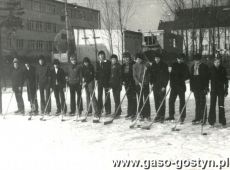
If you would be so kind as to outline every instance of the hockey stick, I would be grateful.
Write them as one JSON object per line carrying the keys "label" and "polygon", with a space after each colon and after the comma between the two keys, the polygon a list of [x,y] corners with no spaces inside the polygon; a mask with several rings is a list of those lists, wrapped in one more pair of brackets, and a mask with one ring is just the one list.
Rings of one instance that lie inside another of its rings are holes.
{"label": "hockey stick", "polygon": [[171,90],[171,88],[169,88],[161,102],[161,103],[158,109],[157,110],[155,117],[149,125],[143,126],[141,128],[146,130],[150,130],[151,126],[154,124],[154,120],[157,116],[160,110],[163,105],[165,100],[166,100],[166,98]]}
{"label": "hockey stick", "polygon": [[120,108],[122,103],[123,103],[125,97],[129,89],[130,88],[128,88],[125,93],[124,96],[123,96],[121,101],[116,110],[114,115],[111,120],[106,121],[105,120],[104,125],[112,124],[115,119]]}
{"label": "hockey stick", "polygon": [[134,121],[130,126],[130,128],[134,128],[137,123],[137,122],[139,119],[141,113],[145,106],[145,105],[147,102],[149,98],[151,93],[152,93],[153,89],[151,89],[150,92],[144,102],[142,107],[139,112],[138,111],[137,117]]}
{"label": "hockey stick", "polygon": [[141,89],[139,95],[137,107],[136,115],[136,119],[133,121],[135,122],[130,125],[130,128],[134,128],[135,124],[136,126],[137,121],[139,118],[140,113],[139,115],[140,112],[138,111],[139,109],[140,102],[143,88],[144,80],[146,72],[147,69],[145,68],[142,81],[141,85]]}
{"label": "hockey stick", "polygon": [[8,104],[6,111],[3,115],[3,119],[6,119],[6,115],[8,111],[10,105],[14,94],[14,92],[12,92],[9,103]]}
{"label": "hockey stick", "polygon": [[67,89],[68,87],[66,82],[65,98],[64,102],[65,100],[64,106],[62,110],[62,116],[61,120],[62,122],[66,121],[64,118],[64,113],[67,106],[66,107],[67,94]]}
{"label": "hockey stick", "polygon": [[41,118],[40,117],[40,121],[46,121],[46,119],[44,119],[45,114],[47,110],[51,97],[51,96],[53,92],[53,89],[50,93],[48,100],[45,107],[44,112]]}
{"label": "hockey stick", "polygon": [[93,91],[93,92],[91,96],[89,106],[88,104],[87,112],[85,118],[80,121],[82,122],[87,122],[87,117],[88,119],[89,112],[92,102],[92,100],[94,96],[96,89],[97,85],[96,83]]}
{"label": "hockey stick", "polygon": [[175,122],[175,126],[170,130],[175,131],[179,131],[181,130],[176,128],[180,121],[182,115],[186,107],[192,93],[191,91],[190,93],[186,101],[186,102],[183,107],[180,114],[178,119],[176,123]]}

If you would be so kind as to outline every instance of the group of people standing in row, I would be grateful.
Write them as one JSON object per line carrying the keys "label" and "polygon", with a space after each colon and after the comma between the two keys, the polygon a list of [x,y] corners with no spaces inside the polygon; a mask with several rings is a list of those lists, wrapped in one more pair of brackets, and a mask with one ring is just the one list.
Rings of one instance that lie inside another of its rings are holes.
{"label": "group of people standing in row", "polygon": [[[137,113],[140,113],[140,120],[151,120],[151,109],[149,96],[153,90],[155,105],[155,109],[157,113],[153,121],[157,122],[172,121],[175,119],[175,102],[178,95],[180,102],[180,123],[183,123],[186,117],[186,103],[185,98],[186,86],[186,82],[190,81],[190,89],[193,93],[195,98],[195,118],[192,122],[195,124],[206,123],[207,114],[206,96],[210,90],[211,98],[208,120],[210,125],[214,125],[216,121],[216,102],[218,97],[219,113],[219,121],[224,127],[226,123],[224,101],[228,93],[228,82],[226,70],[221,63],[221,58],[218,57],[214,59],[213,65],[209,67],[201,61],[202,57],[199,53],[193,56],[194,62],[190,70],[185,62],[184,64],[185,54],[177,55],[177,61],[171,65],[171,70],[166,63],[162,61],[162,54],[153,55],[154,61],[152,62],[146,61],[147,57],[142,53],[136,54],[134,62],[129,52],[123,54],[124,64],[120,64],[116,55],[111,55],[110,60],[106,59],[105,51],[100,51],[98,54],[99,61],[94,66],[88,57],[84,58],[82,63],[78,63],[76,56],[70,56],[70,63],[64,71],[59,61],[55,59],[52,67],[47,65],[43,56],[39,56],[38,65],[36,68],[29,63],[25,61],[25,67],[21,67],[17,58],[13,61],[12,84],[18,106],[18,113],[25,114],[22,94],[23,86],[25,81],[27,87],[28,99],[31,105],[31,114],[38,114],[37,88],[40,93],[40,104],[41,114],[50,114],[51,110],[51,94],[54,93],[57,107],[56,115],[66,114],[67,110],[66,97],[67,86],[69,86],[70,92],[70,110],[69,115],[74,116],[77,110],[79,117],[83,112],[82,91],[85,87],[87,106],[87,111],[90,115],[94,111],[94,118],[100,118],[104,108],[106,116],[111,114],[111,104],[110,93],[113,93],[115,105],[115,110],[113,115],[117,118],[122,114],[120,95],[123,84],[125,88],[128,104],[126,119],[137,119]],[[169,112],[169,116],[165,118],[166,107],[165,100],[168,93],[166,87],[170,81]],[[96,88],[98,95],[96,99],[95,92]],[[105,95],[103,103],[103,91]],[[77,105],[76,102],[76,92],[77,94]]]}

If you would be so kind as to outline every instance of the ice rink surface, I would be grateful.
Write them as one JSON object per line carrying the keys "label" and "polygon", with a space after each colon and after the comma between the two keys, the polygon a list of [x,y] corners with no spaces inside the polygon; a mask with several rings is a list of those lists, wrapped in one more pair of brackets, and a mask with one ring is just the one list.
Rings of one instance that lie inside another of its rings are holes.
{"label": "ice rink surface", "polygon": [[[97,124],[92,124],[92,117],[85,123],[73,121],[75,117],[65,117],[66,121],[61,122],[61,117],[46,117],[48,120],[44,122],[40,120],[40,116],[33,117],[33,121],[28,121],[28,116],[13,115],[13,111],[17,110],[15,98],[13,98],[5,120],[1,115],[0,120],[0,170],[104,170],[123,169],[121,168],[113,168],[112,160],[127,160],[131,159],[136,160],[149,160],[160,159],[165,160],[190,159],[204,159],[217,160],[229,158],[230,148],[230,97],[226,98],[225,106],[227,121],[227,128],[222,129],[218,123],[213,129],[208,125],[204,125],[204,131],[209,135],[205,136],[201,135],[201,125],[194,126],[191,122],[194,117],[195,106],[193,95],[188,103],[187,112],[187,116],[184,124],[178,126],[180,132],[172,132],[171,130],[174,125],[171,121],[163,124],[159,123],[155,123],[150,130],[143,130],[139,128],[133,129],[129,129],[130,120],[125,120],[127,105],[127,100],[125,99],[122,105],[122,115],[120,119],[114,121],[114,123],[109,125],[103,125],[103,121],[109,119],[102,116],[101,123]],[[10,93],[3,93],[3,100],[4,104],[3,108],[4,114],[10,98]],[[155,117],[155,112],[153,95],[150,96],[152,117]],[[23,94],[26,110],[29,111],[30,107],[28,102],[26,93]],[[56,113],[56,107],[54,98],[52,95],[52,111]],[[178,101],[176,101],[176,115],[178,118]],[[167,107],[166,116],[168,116],[168,97],[167,100]],[[69,108],[69,95],[68,93],[67,103]],[[112,110],[114,110],[114,103],[112,99]],[[188,88],[186,97],[190,94]],[[199,169],[197,168],[186,168],[193,170]],[[208,95],[208,109],[210,99]],[[177,168],[160,169],[166,170]],[[143,168],[134,168],[137,169],[145,169]],[[121,97],[124,93],[123,89]],[[85,98],[83,94],[84,104]]]}

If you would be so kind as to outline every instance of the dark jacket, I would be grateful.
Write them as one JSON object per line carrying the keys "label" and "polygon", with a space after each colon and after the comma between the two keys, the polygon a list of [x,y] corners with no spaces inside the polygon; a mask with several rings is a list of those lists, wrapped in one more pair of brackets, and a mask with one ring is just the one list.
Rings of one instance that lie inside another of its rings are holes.
{"label": "dark jacket", "polygon": [[[126,87],[133,86],[135,86],[135,82],[133,76],[133,66],[135,63],[134,61],[130,61],[130,63],[126,64],[124,63],[121,68],[122,70],[122,82],[124,82]],[[125,72],[125,69],[127,65],[128,67],[128,72]]]}
{"label": "dark jacket", "polygon": [[184,63],[179,64],[178,62],[177,62],[172,65],[172,70],[170,74],[170,85],[172,89],[180,90],[185,91],[186,91],[186,88],[185,81],[189,79],[189,70],[188,66]]}
{"label": "dark jacket", "polygon": [[37,82],[39,86],[40,87],[44,88],[45,87],[50,86],[50,67],[48,65],[44,64],[45,65],[38,65],[36,71]]}
{"label": "dark jacket", "polygon": [[56,85],[60,87],[64,88],[66,84],[65,77],[65,73],[63,69],[59,67],[57,71],[57,74],[54,68],[51,70],[51,85],[53,89]]}
{"label": "dark jacket", "polygon": [[121,89],[122,85],[122,78],[121,69],[121,65],[119,63],[115,63],[117,64],[111,65],[111,75],[110,80],[109,84],[110,82],[110,87],[114,89]]}
{"label": "dark jacket", "polygon": [[152,84],[154,85],[154,89],[157,89],[166,88],[167,85],[169,80],[169,76],[168,65],[165,63],[161,61],[158,64],[154,62],[151,67],[151,74],[150,78],[151,84]]}
{"label": "dark jacket", "polygon": [[150,76],[149,72],[150,74],[149,70],[150,72],[148,65],[147,67],[146,63],[142,62],[144,63],[135,63],[133,66],[133,77],[136,85],[139,85],[137,84],[142,83],[144,74],[144,70],[146,69],[144,80],[143,84],[146,85],[148,85],[150,81]]}
{"label": "dark jacket", "polygon": [[72,64],[71,63],[68,67],[67,73],[69,81],[69,83],[70,85],[79,84],[81,85],[82,83],[82,66],[78,64],[74,65]]}
{"label": "dark jacket", "polygon": [[84,80],[85,83],[87,84],[93,81],[95,76],[94,66],[91,64],[90,64],[87,66],[83,65],[82,70],[82,76]]}
{"label": "dark jacket", "polygon": [[194,65],[192,66],[190,76],[191,74],[190,79],[190,90],[194,92],[195,91],[203,91],[203,90],[207,91],[209,87],[209,70],[208,66],[202,63],[201,63],[199,67],[199,75],[194,75]]}
{"label": "dark jacket", "polygon": [[97,62],[96,65],[96,80],[98,80],[98,83],[103,85],[105,87],[109,87],[109,84],[111,72],[111,62],[108,60],[104,60],[104,61],[100,63],[101,62]]}
{"label": "dark jacket", "polygon": [[219,68],[217,68],[214,66],[213,65],[210,69],[210,73],[211,87],[211,92],[216,93],[222,93],[220,94],[226,93],[224,92],[228,90],[228,82],[226,69],[222,66],[219,66]]}
{"label": "dark jacket", "polygon": [[31,96],[31,93],[36,93],[37,88],[36,84],[37,86],[36,81],[36,70],[34,66],[30,66],[29,69],[29,71],[26,67],[24,70],[24,74],[27,87],[28,96]]}
{"label": "dark jacket", "polygon": [[14,91],[18,90],[19,86],[20,87],[22,88],[24,83],[25,78],[24,74],[24,70],[23,69],[19,67],[18,69],[13,68],[12,75],[11,74],[12,82],[12,87]]}

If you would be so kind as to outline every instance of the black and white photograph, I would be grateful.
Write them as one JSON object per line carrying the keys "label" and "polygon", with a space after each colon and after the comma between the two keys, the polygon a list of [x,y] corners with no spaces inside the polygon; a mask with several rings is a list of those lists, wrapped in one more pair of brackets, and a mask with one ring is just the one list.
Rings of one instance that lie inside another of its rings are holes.
{"label": "black and white photograph", "polygon": [[230,0],[0,0],[0,170],[184,170],[230,170],[230,99],[229,90],[230,68]]}

